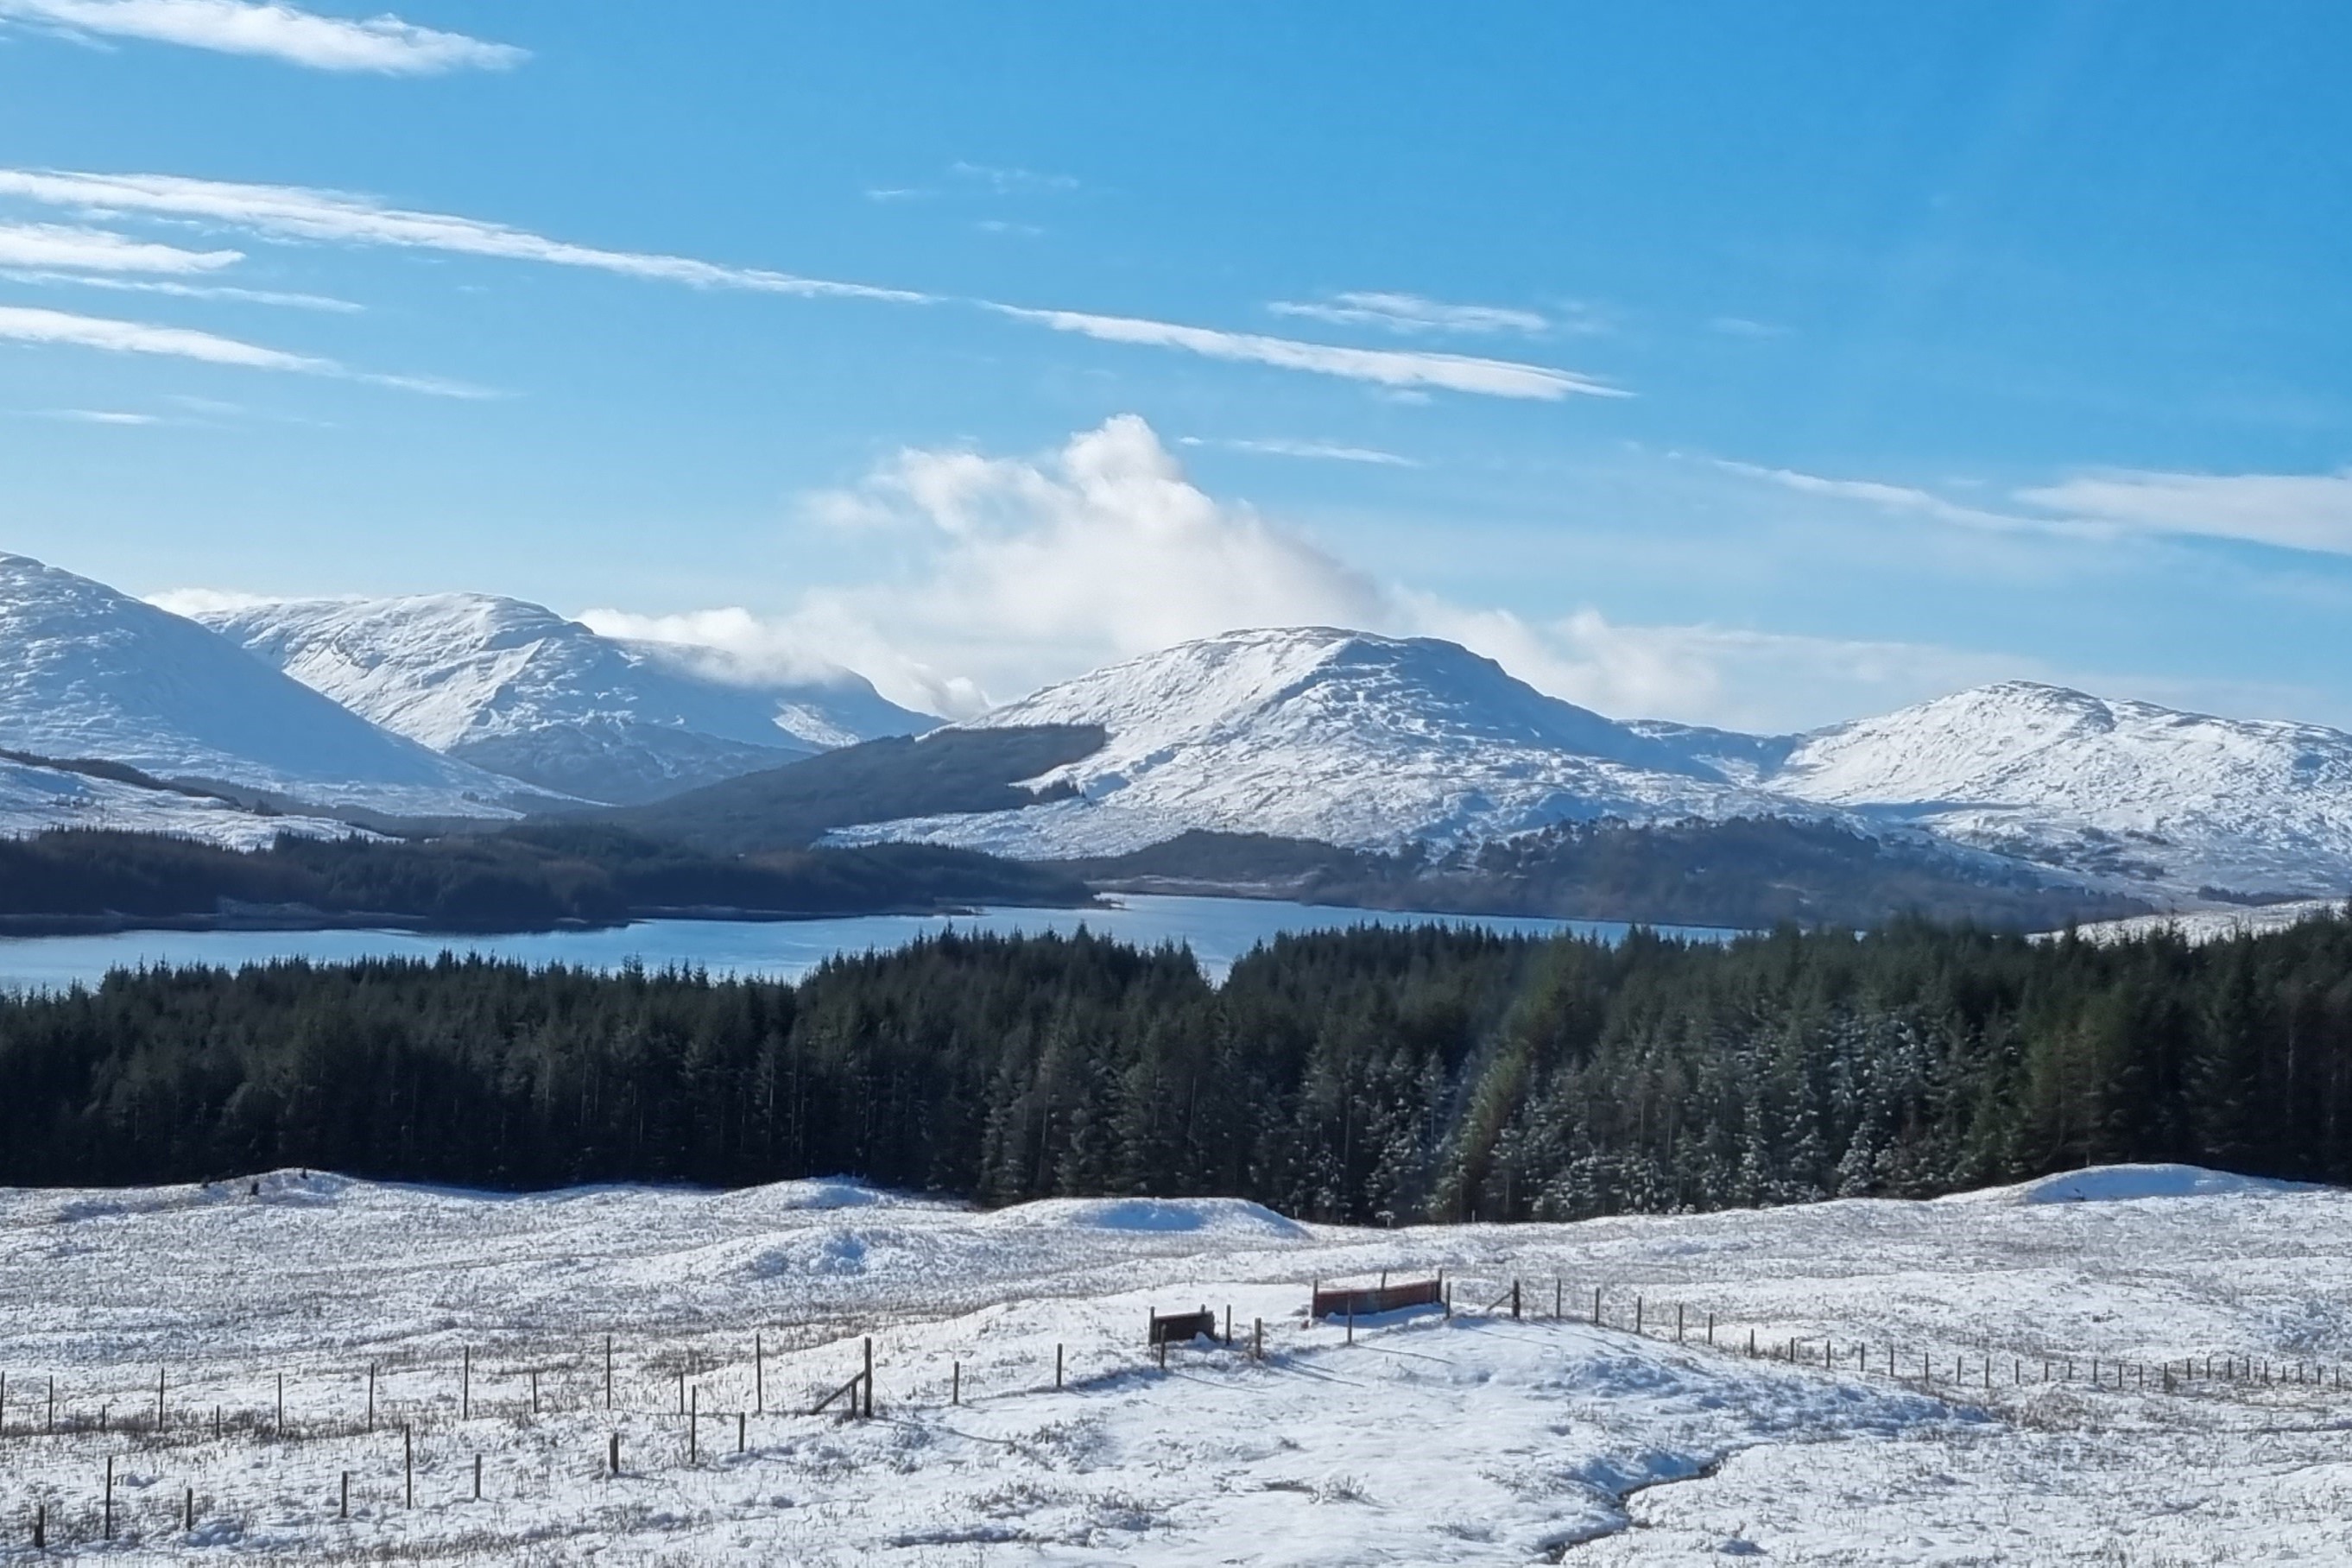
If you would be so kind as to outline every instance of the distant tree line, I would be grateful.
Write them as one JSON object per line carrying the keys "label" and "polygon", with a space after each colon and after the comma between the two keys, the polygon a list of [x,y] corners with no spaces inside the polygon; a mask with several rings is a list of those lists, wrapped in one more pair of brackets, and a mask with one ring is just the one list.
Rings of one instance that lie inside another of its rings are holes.
{"label": "distant tree line", "polygon": [[751,856],[717,856],[607,826],[565,823],[416,839],[354,836],[330,840],[286,836],[268,848],[242,852],[163,835],[73,829],[0,841],[0,921],[22,930],[70,929],[75,921],[271,921],[286,923],[336,923],[338,916],[456,931],[540,930],[572,923],[604,924],[657,912],[735,910],[766,914],[839,914],[997,903],[1078,905],[1090,900],[1088,889],[1069,874],[959,850],[918,845],[779,849]]}
{"label": "distant tree line", "polygon": [[1726,944],[1510,939],[1469,930],[1387,929],[1286,937],[1245,957],[1213,988],[1181,950],[1140,951],[1096,937],[940,936],[898,952],[832,961],[798,984],[715,980],[689,972],[599,973],[470,960],[119,972],[93,989],[0,1001],[0,1183],[116,1184],[211,1177],[281,1165],[512,1188],[627,1178],[733,1184],[831,1173],[999,1204],[1049,1194],[1240,1194],[1302,1215],[1370,1223],[1557,1216],[1786,1203],[1844,1194],[1925,1195],[2108,1161],[2190,1161],[2273,1176],[2352,1182],[2352,920],[2323,919],[2286,931],[2195,946],[2164,934],[2106,945],[1900,923],[1870,936],[1786,931]]}

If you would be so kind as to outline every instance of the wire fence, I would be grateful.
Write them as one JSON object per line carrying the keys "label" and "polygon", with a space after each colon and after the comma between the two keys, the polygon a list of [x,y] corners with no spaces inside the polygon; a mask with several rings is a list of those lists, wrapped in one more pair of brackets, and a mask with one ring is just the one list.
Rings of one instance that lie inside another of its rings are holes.
{"label": "wire fence", "polygon": [[[1133,1346],[1087,1345],[1088,1367],[1074,1378],[1066,1343],[1038,1344],[1024,1375],[1005,1375],[1001,1356],[986,1383],[961,1360],[929,1354],[889,1367],[900,1387],[880,1399],[874,1339],[839,1318],[755,1329],[731,1346],[639,1344],[618,1333],[431,1355],[414,1350],[372,1359],[301,1357],[283,1372],[151,1371],[56,1375],[0,1371],[0,1484],[16,1480],[0,1542],[39,1548],[202,1534],[227,1518],[193,1477],[243,1447],[341,1448],[309,1516],[320,1524],[415,1508],[420,1474],[437,1502],[482,1501],[486,1486],[511,1496],[532,1477],[484,1472],[484,1453],[500,1447],[498,1430],[586,1422],[597,1441],[580,1445],[572,1430],[548,1433],[579,1447],[539,1480],[622,1480],[751,1453],[796,1423],[875,1419],[1102,1384],[1167,1367],[1171,1346],[1280,1363],[1297,1352],[1346,1347],[1360,1329],[1394,1328],[1430,1317],[1572,1324],[1705,1353],[1876,1380],[1978,1403],[2050,1386],[2129,1395],[2222,1397],[2251,1402],[2342,1394],[2342,1364],[2224,1352],[2158,1360],[2086,1352],[1906,1343],[1897,1334],[1843,1336],[1744,1323],[1730,1310],[1551,1279],[1444,1277],[1391,1283],[1314,1281],[1300,1310],[1273,1325],[1294,1337],[1269,1351],[1265,1318],[1237,1324],[1232,1308],[1152,1311]],[[132,1460],[141,1470],[134,1494],[119,1485]],[[269,1505],[272,1520],[293,1523],[282,1498]],[[88,1478],[78,1489],[54,1480],[60,1470]],[[165,1485],[173,1464],[189,1475]]]}

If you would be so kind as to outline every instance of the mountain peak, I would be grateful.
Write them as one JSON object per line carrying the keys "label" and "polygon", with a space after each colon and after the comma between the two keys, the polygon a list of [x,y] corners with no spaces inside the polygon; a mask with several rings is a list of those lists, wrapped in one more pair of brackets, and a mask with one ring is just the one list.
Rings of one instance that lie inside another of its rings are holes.
{"label": "mountain peak", "polygon": [[327,805],[415,815],[482,812],[502,797],[530,794],[520,785],[434,754],[251,659],[203,626],[101,584],[21,555],[0,558],[0,747],[46,757],[111,759],[163,778],[225,781]]}
{"label": "mountain peak", "polygon": [[1129,658],[993,710],[964,728],[1093,725],[1108,736],[1101,749],[1034,782],[1067,787],[1076,796],[1040,808],[895,826],[895,832],[1037,858],[1123,853],[1193,829],[1267,834],[1364,848],[1485,841],[1591,817],[1724,816],[1773,806],[1672,745],[1528,687],[1491,660],[1452,643],[1321,626],[1238,629]]}
{"label": "mountain peak", "polygon": [[699,666],[692,650],[607,637],[531,602],[477,592],[367,599],[289,601],[205,614],[203,622],[303,683],[372,720],[433,749],[551,789],[617,804],[649,799],[879,735],[914,732],[929,727],[929,720],[883,700],[863,679],[844,669],[811,681],[751,684],[719,678]]}
{"label": "mountain peak", "polygon": [[2315,726],[2221,718],[2030,681],[2003,681],[1801,736],[1785,762],[1759,783],[1795,797],[1915,823],[1962,842],[2069,869],[2118,887],[2194,897],[2214,888],[2250,896],[2339,894],[2352,880],[2352,735]]}

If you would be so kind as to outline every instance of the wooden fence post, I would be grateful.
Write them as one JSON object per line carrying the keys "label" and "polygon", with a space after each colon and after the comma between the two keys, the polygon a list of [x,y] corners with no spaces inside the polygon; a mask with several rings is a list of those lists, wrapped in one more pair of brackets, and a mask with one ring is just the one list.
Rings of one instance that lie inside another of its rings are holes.
{"label": "wooden fence post", "polygon": [[874,1414],[873,1344],[870,1336],[864,1339],[864,1418],[871,1419]]}
{"label": "wooden fence post", "polygon": [[377,1365],[372,1361],[368,1366],[367,1380],[366,1412],[365,1430],[372,1434],[375,1425]]}
{"label": "wooden fence post", "polygon": [[1064,1346],[1057,1342],[1055,1352],[1055,1388],[1058,1391],[1064,1387]]}
{"label": "wooden fence post", "polygon": [[461,1346],[461,1420],[470,1420],[470,1368],[471,1361],[470,1345]]}
{"label": "wooden fence post", "polygon": [[1637,1336],[1643,1332],[1643,1297],[1637,1292],[1633,1328],[1633,1331]]}
{"label": "wooden fence post", "polygon": [[413,1431],[410,1424],[404,1423],[402,1427],[404,1450],[404,1507],[414,1508],[414,1478]]}
{"label": "wooden fence post", "polygon": [[159,1434],[164,1431],[166,1423],[166,1397],[165,1387],[166,1369],[159,1365],[158,1374],[154,1430]]}
{"label": "wooden fence post", "polygon": [[349,1519],[349,1510],[350,1471],[347,1469],[341,1472],[341,1486],[338,1519]]}
{"label": "wooden fence post", "polygon": [[114,1460],[112,1456],[108,1456],[105,1462],[105,1473],[102,1532],[105,1539],[110,1541],[113,1539],[113,1484]]}
{"label": "wooden fence post", "polygon": [[33,1540],[33,1544],[37,1550],[45,1550],[47,1545],[46,1537],[46,1502],[37,1503]]}
{"label": "wooden fence post", "polygon": [[1516,1321],[1521,1318],[1521,1296],[1520,1280],[1514,1277],[1511,1286],[1511,1315]]}
{"label": "wooden fence post", "polygon": [[480,1501],[482,1490],[482,1455],[478,1451],[473,1459],[473,1478],[472,1499],[476,1501]]}
{"label": "wooden fence post", "polygon": [[184,1532],[193,1534],[195,1525],[193,1486],[185,1488],[184,1499]]}
{"label": "wooden fence post", "polygon": [[1675,1338],[1677,1344],[1685,1341],[1685,1308],[1678,1302],[1676,1310],[1676,1322]]}
{"label": "wooden fence post", "polygon": [[541,1414],[540,1382],[540,1372],[534,1367],[530,1373],[530,1389],[531,1413],[535,1417]]}
{"label": "wooden fence post", "polygon": [[738,1411],[738,1455],[747,1452],[747,1418],[745,1413]]}
{"label": "wooden fence post", "polygon": [[1711,1347],[1715,1345],[1716,1314],[1711,1310],[1707,1315],[1706,1336],[1706,1342]]}
{"label": "wooden fence post", "polygon": [[1263,1319],[1254,1319],[1253,1345],[1253,1360],[1263,1362]]}
{"label": "wooden fence post", "polygon": [[689,1441],[688,1466],[696,1464],[698,1458],[698,1384],[692,1390],[688,1412],[688,1427]]}
{"label": "wooden fence post", "polygon": [[621,1474],[620,1451],[620,1437],[618,1432],[610,1435],[608,1448],[608,1475],[616,1478]]}
{"label": "wooden fence post", "polygon": [[763,1337],[755,1331],[755,1412],[764,1414],[764,1369]]}
{"label": "wooden fence post", "polygon": [[274,1436],[282,1438],[285,1427],[284,1408],[284,1375],[282,1372],[276,1374],[276,1405]]}
{"label": "wooden fence post", "polygon": [[961,1405],[961,1366],[960,1360],[951,1362],[951,1405]]}

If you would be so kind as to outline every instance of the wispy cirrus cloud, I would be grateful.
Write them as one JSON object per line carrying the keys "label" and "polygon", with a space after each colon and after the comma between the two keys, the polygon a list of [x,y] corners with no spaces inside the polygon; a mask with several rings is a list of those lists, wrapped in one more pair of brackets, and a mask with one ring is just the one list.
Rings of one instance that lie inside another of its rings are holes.
{"label": "wispy cirrus cloud", "polygon": [[251,0],[0,0],[0,20],[34,24],[73,34],[161,42],[227,54],[265,58],[313,69],[403,76],[433,75],[465,69],[505,69],[529,58],[522,48],[415,25],[390,15],[357,20],[326,16],[289,5]]}
{"label": "wispy cirrus cloud", "polygon": [[2095,470],[2011,492],[2021,508],[2009,511],[1963,504],[1916,487],[1864,479],[1837,479],[1718,458],[1714,467],[1804,494],[1845,500],[1969,528],[2109,541],[2137,534],[2223,539],[2324,553],[2352,554],[2352,468],[2320,474],[2208,474],[2148,470]]}
{"label": "wispy cirrus cloud", "polygon": [[43,416],[75,423],[113,426],[144,426],[164,423],[160,416],[125,411],[77,408],[61,408],[41,411]]}
{"label": "wispy cirrus cloud", "polygon": [[2137,470],[2101,471],[2079,475],[2055,484],[2020,490],[2019,498],[2041,508],[2137,531],[2230,539],[2316,552],[2352,554],[2352,468],[2320,474],[2210,474]]}
{"label": "wispy cirrus cloud", "polygon": [[40,285],[60,285],[121,292],[149,293],[185,299],[225,300],[341,313],[359,313],[365,308],[353,301],[312,293],[253,289],[226,284],[194,284],[151,278],[131,278],[88,272],[39,271],[0,267],[0,276],[12,281]]}
{"label": "wispy cirrus cloud", "polygon": [[1180,437],[1181,446],[1207,447],[1252,454],[1316,460],[1339,461],[1387,467],[1421,468],[1422,462],[1387,450],[1338,443],[1283,438],[1228,438],[1189,437]]}
{"label": "wispy cirrus cloud", "polygon": [[331,359],[286,352],[205,331],[33,308],[0,306],[0,341],[26,344],[70,346],[111,353],[177,358],[220,365],[332,377],[441,396],[480,397],[492,395],[459,383],[427,377],[389,375],[353,370]]}
{"label": "wispy cirrus cloud", "polygon": [[1374,327],[1402,334],[1449,333],[1541,335],[1552,328],[1552,321],[1541,313],[1519,309],[1474,304],[1452,304],[1405,292],[1351,291],[1339,293],[1324,301],[1273,301],[1265,307],[1273,314],[1339,325]]}
{"label": "wispy cirrus cloud", "polygon": [[213,181],[170,175],[110,175],[62,171],[0,169],[0,195],[92,213],[135,213],[217,223],[278,239],[388,247],[537,262],[702,287],[923,303],[933,297],[911,291],[800,277],[769,269],[727,266],[671,255],[612,249],[568,243],[508,226],[452,216],[392,207],[363,195],[319,188]]}
{"label": "wispy cirrus cloud", "polygon": [[1431,388],[1502,397],[1556,401],[1570,395],[1624,397],[1632,394],[1598,379],[1565,370],[1517,362],[1441,353],[1352,348],[1128,317],[992,304],[989,308],[1004,315],[1108,342],[1175,349],[1216,360],[1256,363],[1402,388]]}
{"label": "wispy cirrus cloud", "polygon": [[170,245],[145,241],[109,230],[63,225],[0,223],[0,268],[48,270],[83,270],[105,273],[197,274],[216,271],[242,260],[242,253],[233,249],[193,250]]}
{"label": "wispy cirrus cloud", "polygon": [[388,205],[365,195],[307,187],[219,182],[169,175],[112,175],[48,170],[0,169],[0,196],[91,214],[133,214],[216,224],[276,240],[388,247],[571,267],[696,287],[920,305],[958,304],[1100,341],[1174,350],[1204,357],[1345,378],[1402,393],[1435,389],[1500,397],[1555,401],[1572,395],[1623,397],[1632,394],[1598,378],[1548,365],[1433,351],[1354,348],[1134,317],[1022,306],[713,263],[680,256],[583,246],[498,223]]}
{"label": "wispy cirrus cloud", "polygon": [[1064,192],[1078,189],[1080,183],[1076,177],[1065,174],[1038,172],[1021,167],[959,161],[950,165],[949,173],[956,179],[1000,194]]}
{"label": "wispy cirrus cloud", "polygon": [[1727,473],[1761,480],[1801,494],[1865,504],[1883,510],[1914,515],[1950,524],[2000,532],[2058,533],[2079,537],[2113,538],[2118,531],[2112,526],[2077,518],[2047,518],[1963,505],[1920,488],[1873,480],[1833,478],[1726,459],[1714,459],[1713,466]]}

